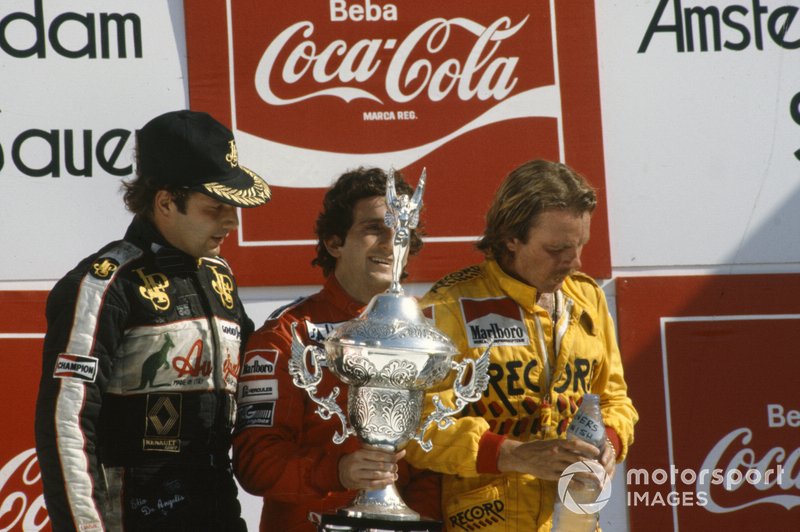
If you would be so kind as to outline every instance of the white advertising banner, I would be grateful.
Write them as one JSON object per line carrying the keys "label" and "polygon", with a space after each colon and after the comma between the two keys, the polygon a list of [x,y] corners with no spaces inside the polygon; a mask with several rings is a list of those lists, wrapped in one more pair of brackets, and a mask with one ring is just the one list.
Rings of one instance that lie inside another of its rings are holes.
{"label": "white advertising banner", "polygon": [[596,1],[602,110],[613,268],[730,265],[780,265],[800,263],[800,46],[800,2],[783,0],[701,1],[661,0],[633,1]]}
{"label": "white advertising banner", "polygon": [[0,281],[57,279],[82,258],[110,240],[120,239],[130,219],[121,201],[120,182],[132,176],[134,131],[160,112],[187,107],[184,23],[182,1],[85,0],[80,2],[61,0],[4,0],[0,6],[0,203],[0,248],[4,250],[0,270]]}

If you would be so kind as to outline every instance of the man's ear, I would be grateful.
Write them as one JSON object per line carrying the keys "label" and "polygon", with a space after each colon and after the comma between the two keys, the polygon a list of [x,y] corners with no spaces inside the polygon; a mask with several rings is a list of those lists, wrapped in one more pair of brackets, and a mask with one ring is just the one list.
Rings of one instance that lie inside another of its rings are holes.
{"label": "man's ear", "polygon": [[162,189],[157,191],[155,195],[153,208],[154,212],[154,216],[169,216],[170,213],[174,204],[172,194],[166,190]]}
{"label": "man's ear", "polygon": [[516,252],[519,246],[522,244],[520,240],[515,237],[506,240],[504,244],[506,248],[510,253],[513,256]]}
{"label": "man's ear", "polygon": [[338,259],[341,255],[341,248],[343,245],[342,239],[337,235],[334,235],[329,237],[324,240],[324,244],[326,249],[331,256]]}

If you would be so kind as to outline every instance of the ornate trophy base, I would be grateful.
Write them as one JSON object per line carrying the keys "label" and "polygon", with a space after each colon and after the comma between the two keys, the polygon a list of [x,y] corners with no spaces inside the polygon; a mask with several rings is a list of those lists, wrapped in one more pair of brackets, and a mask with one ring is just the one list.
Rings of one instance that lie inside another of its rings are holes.
{"label": "ornate trophy base", "polygon": [[441,522],[423,519],[412,521],[403,521],[380,518],[354,517],[335,514],[316,514],[312,520],[316,523],[318,532],[441,532],[443,528]]}
{"label": "ornate trophy base", "polygon": [[340,509],[338,513],[349,517],[382,519],[392,521],[419,521],[420,515],[406,505],[400,496],[394,484],[391,484],[379,490],[361,490],[351,505]]}

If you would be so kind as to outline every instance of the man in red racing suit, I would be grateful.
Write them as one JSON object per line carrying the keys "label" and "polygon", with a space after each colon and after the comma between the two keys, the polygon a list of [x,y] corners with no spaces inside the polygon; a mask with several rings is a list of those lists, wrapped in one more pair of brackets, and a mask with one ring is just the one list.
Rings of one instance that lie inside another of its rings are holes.
{"label": "man in red racing suit", "polygon": [[[245,353],[239,384],[237,425],[234,437],[234,469],[239,482],[249,492],[264,497],[260,528],[262,532],[315,531],[308,512],[323,513],[348,505],[360,488],[377,489],[397,478],[406,503],[426,518],[439,517],[439,475],[431,472],[411,472],[402,457],[404,452],[394,454],[361,448],[356,438],[349,438],[341,445],[334,444],[331,437],[342,428],[337,417],[324,421],[316,412],[316,406],[304,390],[295,386],[288,372],[293,324],[304,345],[319,345],[337,326],[358,316],[373,296],[386,290],[391,284],[393,231],[384,224],[386,176],[380,169],[360,169],[343,175],[326,195],[323,212],[317,221],[318,255],[313,263],[322,267],[327,280],[321,291],[278,310],[250,339]],[[343,412],[347,412],[347,386],[326,369],[316,394],[327,397],[335,386],[341,390],[336,400]],[[397,193],[411,195],[413,190],[397,175]],[[410,253],[417,253],[423,243],[415,233],[411,240]]]}

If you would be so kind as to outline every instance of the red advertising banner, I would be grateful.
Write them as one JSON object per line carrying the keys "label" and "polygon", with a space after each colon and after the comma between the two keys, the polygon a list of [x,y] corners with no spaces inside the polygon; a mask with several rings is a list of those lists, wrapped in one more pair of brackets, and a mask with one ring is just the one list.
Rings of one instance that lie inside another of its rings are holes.
{"label": "red advertising banner", "polygon": [[617,302],[619,337],[630,394],[641,416],[627,463],[627,502],[632,530],[666,530],[699,531],[718,529],[734,531],[767,530],[796,530],[800,519],[800,409],[797,388],[800,360],[797,351],[800,340],[800,274],[633,278],[617,279]]}
{"label": "red advertising banner", "polygon": [[424,167],[428,172],[423,223],[427,235],[425,249],[410,266],[411,281],[430,281],[480,259],[472,244],[482,232],[485,213],[496,188],[508,172],[525,161],[537,158],[563,161],[585,175],[599,189],[600,206],[594,217],[592,240],[585,250],[585,271],[597,277],[609,277],[610,270],[594,9],[593,3],[539,0],[516,0],[499,3],[444,0],[433,2],[346,0],[288,2],[231,0],[195,0],[184,3],[185,11],[191,108],[212,113],[234,129],[243,163],[264,175],[275,193],[267,208],[244,210],[238,238],[224,249],[242,285],[317,284],[322,275],[309,266],[314,254],[313,228],[324,191],[340,173],[361,165],[400,169],[413,185]]}
{"label": "red advertising banner", "polygon": [[19,530],[32,531],[49,529],[49,519],[45,509],[39,468],[35,453],[34,434],[34,419],[36,398],[38,393],[41,362],[42,343],[46,326],[44,316],[44,309],[47,292],[32,292],[0,291],[0,307],[5,309],[0,318],[0,355],[7,370],[0,375],[0,388],[4,392],[5,406],[0,413],[0,424],[3,436],[0,446],[0,530]]}

